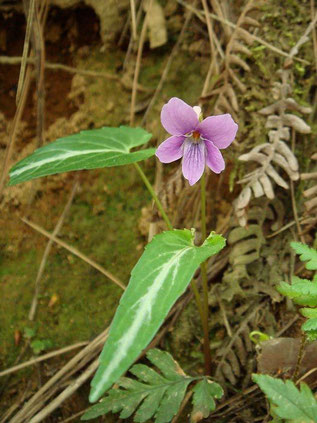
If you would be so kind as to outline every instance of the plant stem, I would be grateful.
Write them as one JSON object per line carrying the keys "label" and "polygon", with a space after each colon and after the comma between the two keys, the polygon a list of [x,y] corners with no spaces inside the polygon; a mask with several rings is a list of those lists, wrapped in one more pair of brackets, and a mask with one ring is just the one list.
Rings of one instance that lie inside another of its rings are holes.
{"label": "plant stem", "polygon": [[303,332],[301,338],[299,351],[296,365],[292,379],[295,383],[297,381],[300,368],[303,358],[304,354],[304,350],[306,345],[307,340],[305,332]]}
{"label": "plant stem", "polygon": [[151,184],[145,174],[141,168],[138,163],[134,163],[135,166],[142,179],[150,193],[158,208],[169,230],[173,230],[172,224],[171,223],[167,215],[164,210],[162,205],[153,188]]}
{"label": "plant stem", "polygon": [[[205,371],[207,375],[211,375],[211,356],[208,329],[208,291],[207,280],[206,263],[202,263],[201,268],[201,272],[203,284],[204,302],[202,303],[198,289],[194,280],[191,281],[191,288],[194,294],[197,306],[200,316],[202,324],[204,336],[204,345],[205,367]],[[173,230],[172,225],[164,210],[162,205],[151,184],[138,163],[134,163],[136,168],[157,206],[169,230]],[[202,214],[202,233],[203,239],[206,239],[206,222],[205,199],[205,177],[204,173],[201,182],[201,192]]]}
{"label": "plant stem", "polygon": [[190,284],[195,298],[197,307],[201,318],[202,324],[203,326],[204,317],[204,313],[202,304],[199,292],[194,279],[192,279]]}
{"label": "plant stem", "polygon": [[[203,290],[203,316],[202,321],[204,336],[204,345],[205,367],[205,371],[207,375],[211,375],[211,356],[209,336],[208,323],[208,313],[209,309],[208,304],[208,289],[207,270],[206,261],[200,265],[201,270],[201,274]],[[206,226],[206,186],[205,171],[201,178],[201,231],[203,240],[205,240],[207,235]]]}
{"label": "plant stem", "polygon": [[207,236],[206,235],[206,187],[205,172],[204,172],[201,178],[201,225],[202,239],[205,240]]}

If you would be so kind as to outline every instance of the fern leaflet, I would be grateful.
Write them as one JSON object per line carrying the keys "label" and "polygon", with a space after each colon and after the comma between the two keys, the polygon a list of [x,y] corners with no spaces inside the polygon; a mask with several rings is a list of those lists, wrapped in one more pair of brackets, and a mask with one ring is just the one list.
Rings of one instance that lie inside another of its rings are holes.
{"label": "fern leaflet", "polygon": [[317,402],[311,390],[306,384],[302,383],[299,390],[293,382],[289,380],[285,382],[280,379],[274,378],[268,375],[254,374],[253,379],[259,386],[273,404],[275,406],[274,411],[280,418],[292,421],[294,423],[317,423]]}
{"label": "fern leaflet", "polygon": [[120,412],[120,418],[125,419],[129,417],[134,413],[134,422],[143,423],[148,421],[153,418],[156,423],[169,423],[178,411],[184,398],[189,384],[197,380],[202,380],[195,386],[193,399],[194,407],[194,412],[197,419],[192,422],[198,422],[197,416],[208,417],[211,411],[215,409],[215,403],[213,398],[220,398],[223,394],[222,388],[218,384],[211,382],[205,377],[195,377],[187,376],[169,353],[156,349],[152,349],[145,354],[149,361],[159,369],[160,373],[148,366],[143,364],[136,364],[129,370],[138,380],[122,376],[116,384],[118,387],[112,388],[101,402],[93,406],[82,416],[81,420],[89,420],[103,415],[109,412],[117,413]]}

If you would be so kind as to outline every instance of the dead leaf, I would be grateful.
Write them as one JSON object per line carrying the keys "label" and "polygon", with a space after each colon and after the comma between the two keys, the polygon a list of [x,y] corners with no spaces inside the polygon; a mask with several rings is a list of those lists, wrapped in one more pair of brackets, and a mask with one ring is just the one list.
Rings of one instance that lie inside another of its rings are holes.
{"label": "dead leaf", "polygon": [[14,333],[14,338],[15,346],[18,346],[20,342],[21,338],[21,333],[17,328]]}
{"label": "dead leaf", "polygon": [[49,303],[48,302],[48,307],[51,308],[57,303],[59,299],[58,295],[54,293],[51,297]]}
{"label": "dead leaf", "polygon": [[[284,338],[277,338],[262,342],[260,345],[261,351],[257,358],[258,372],[263,373],[274,374],[281,373],[290,375],[294,372],[297,362],[301,339],[297,338]],[[317,341],[315,341],[305,345],[303,357],[300,368],[299,376],[303,375],[311,369],[317,368]],[[317,371],[308,376],[305,380],[306,383],[311,383],[317,381]]]}
{"label": "dead leaf", "polygon": [[147,20],[149,31],[150,48],[153,49],[159,47],[163,45],[167,42],[167,34],[166,23],[164,13],[162,8],[160,4],[156,0],[152,0],[150,8],[150,1],[145,2],[144,9],[147,13]]}

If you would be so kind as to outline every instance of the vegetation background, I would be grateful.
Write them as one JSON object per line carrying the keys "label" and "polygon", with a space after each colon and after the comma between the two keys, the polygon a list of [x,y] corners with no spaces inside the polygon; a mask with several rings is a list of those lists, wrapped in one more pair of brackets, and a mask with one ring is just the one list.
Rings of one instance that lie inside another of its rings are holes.
{"label": "vegetation background", "polygon": [[[153,134],[152,145],[158,145],[166,136],[159,119],[161,106],[174,95],[192,105],[201,104],[206,115],[230,112],[239,124],[238,140],[225,153],[227,168],[221,176],[208,175],[208,229],[218,231],[228,238],[228,247],[217,259],[209,262],[212,351],[214,355],[214,375],[226,390],[225,398],[209,421],[242,422],[264,421],[267,412],[264,398],[252,383],[250,374],[258,368],[274,373],[286,371],[285,359],[277,351],[294,349],[288,371],[295,367],[299,345],[301,319],[275,289],[276,284],[294,273],[305,277],[307,272],[291,251],[289,241],[298,240],[316,246],[315,226],[317,221],[316,154],[316,81],[317,61],[316,14],[314,1],[151,0],[88,0],[0,1],[0,291],[0,364],[1,422],[74,422],[87,407],[91,365],[98,355],[122,291],[113,281],[113,277],[128,283],[130,272],[150,238],[165,227],[133,166],[59,175],[7,188],[7,172],[12,165],[43,144],[84,129],[123,125],[142,126]],[[203,372],[199,316],[187,293],[178,303],[155,341],[156,345],[171,352],[188,373]],[[199,187],[189,187],[181,175],[178,164],[163,166],[151,158],[144,166],[176,227],[196,227],[199,220]],[[281,343],[259,357],[250,339],[251,331],[260,331],[279,339]],[[40,356],[69,346],[70,350],[39,361]],[[8,373],[9,368],[33,359],[32,365]],[[109,415],[102,421],[117,422],[118,417]],[[272,165],[278,176],[269,174],[268,165]],[[302,371],[315,367],[313,360]],[[311,387],[316,386],[316,377],[311,380]],[[260,151],[264,156],[253,159]]]}

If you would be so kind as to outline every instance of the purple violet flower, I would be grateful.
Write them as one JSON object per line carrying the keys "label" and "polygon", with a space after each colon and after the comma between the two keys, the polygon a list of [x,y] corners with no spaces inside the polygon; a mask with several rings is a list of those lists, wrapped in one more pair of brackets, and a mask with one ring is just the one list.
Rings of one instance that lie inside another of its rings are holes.
{"label": "purple violet flower", "polygon": [[156,151],[156,155],[162,163],[170,163],[183,157],[182,164],[182,171],[185,178],[188,179],[190,185],[195,184],[201,177],[205,169],[205,163],[214,173],[219,173],[223,171],[225,167],[225,163],[220,150],[228,147],[235,138],[238,126],[234,121],[230,114],[225,114],[208,117],[200,122],[201,110],[199,106],[191,107],[179,98],[173,97],[163,107],[161,113],[161,122],[166,131],[172,135],[161,144]]}

